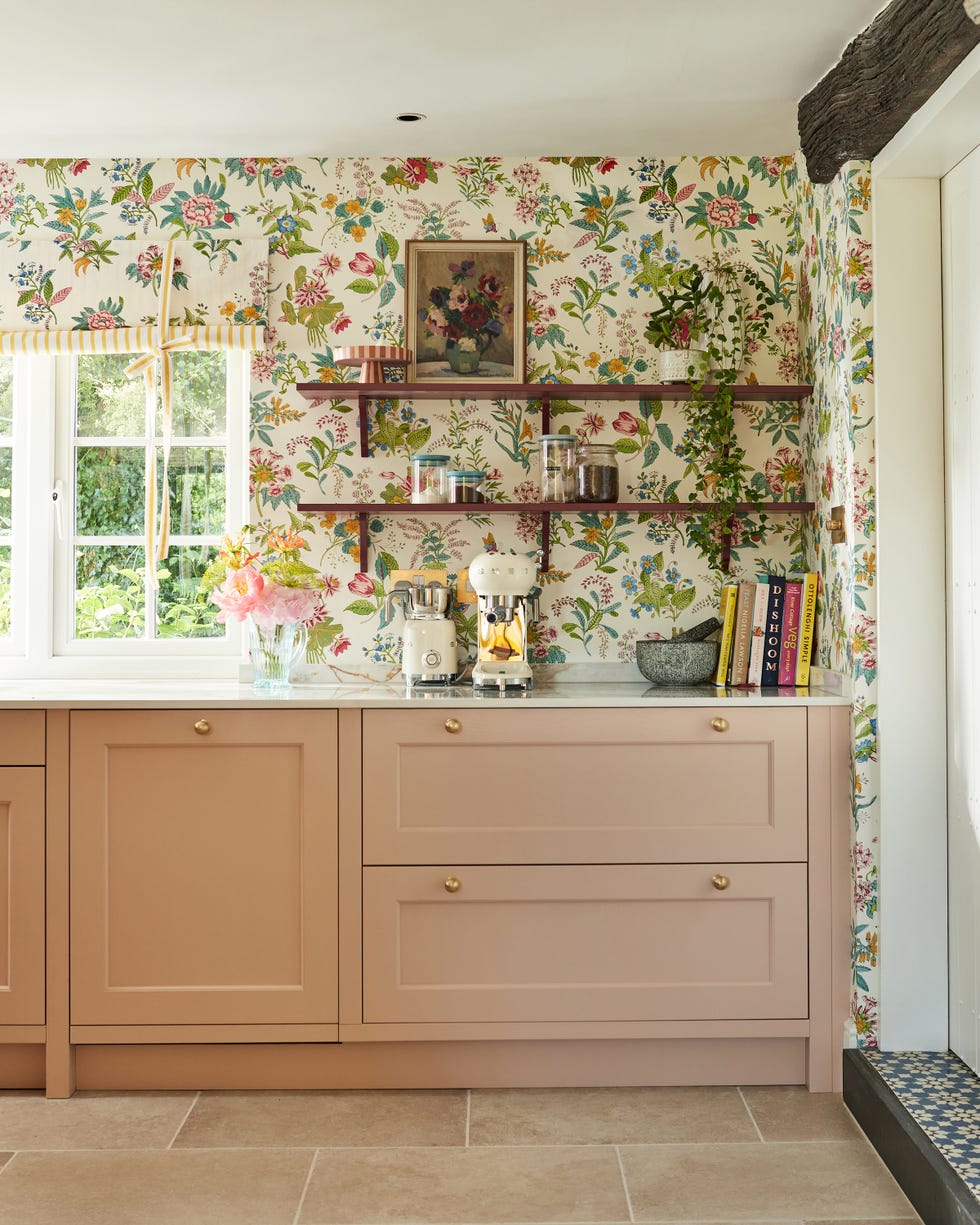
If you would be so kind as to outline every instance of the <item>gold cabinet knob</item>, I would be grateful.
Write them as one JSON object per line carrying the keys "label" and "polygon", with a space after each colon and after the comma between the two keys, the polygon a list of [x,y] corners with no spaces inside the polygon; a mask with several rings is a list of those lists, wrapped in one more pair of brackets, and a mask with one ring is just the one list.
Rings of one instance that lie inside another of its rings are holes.
{"label": "gold cabinet knob", "polygon": [[200,735],[209,735],[212,729],[208,720],[202,719],[195,722],[194,727],[195,732]]}
{"label": "gold cabinet knob", "polygon": [[722,733],[726,732],[729,728],[729,721],[723,717],[715,717],[710,722],[710,726],[715,732]]}
{"label": "gold cabinet knob", "polygon": [[451,734],[458,734],[462,729],[461,720],[451,717],[446,719],[444,726],[446,731]]}
{"label": "gold cabinet knob", "polygon": [[723,874],[719,873],[712,876],[711,881],[712,884],[715,889],[721,891],[726,890],[730,884],[730,878]]}
{"label": "gold cabinet knob", "polygon": [[445,890],[450,893],[455,893],[459,891],[461,887],[461,881],[455,876],[449,876],[444,883]]}

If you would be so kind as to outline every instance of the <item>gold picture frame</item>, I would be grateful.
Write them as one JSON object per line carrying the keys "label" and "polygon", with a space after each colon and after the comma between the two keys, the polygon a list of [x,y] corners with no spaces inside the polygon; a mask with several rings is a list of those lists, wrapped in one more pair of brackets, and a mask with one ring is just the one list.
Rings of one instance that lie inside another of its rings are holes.
{"label": "gold picture frame", "polygon": [[519,240],[408,240],[405,245],[406,296],[406,346],[413,353],[407,376],[409,382],[523,383],[525,379],[526,242]]}

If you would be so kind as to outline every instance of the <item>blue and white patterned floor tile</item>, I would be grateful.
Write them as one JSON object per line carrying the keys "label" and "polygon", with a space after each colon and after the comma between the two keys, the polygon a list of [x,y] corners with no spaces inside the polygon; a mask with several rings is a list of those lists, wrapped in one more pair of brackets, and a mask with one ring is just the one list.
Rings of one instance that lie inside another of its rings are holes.
{"label": "blue and white patterned floor tile", "polygon": [[953,1052],[886,1052],[864,1050],[865,1056],[945,1159],[980,1201],[980,1079]]}

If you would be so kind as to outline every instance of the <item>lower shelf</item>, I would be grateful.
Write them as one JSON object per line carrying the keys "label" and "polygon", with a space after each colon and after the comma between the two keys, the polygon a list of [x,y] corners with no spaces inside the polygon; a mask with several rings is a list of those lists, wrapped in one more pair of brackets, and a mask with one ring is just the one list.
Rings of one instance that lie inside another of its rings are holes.
{"label": "lower shelf", "polygon": [[[713,505],[707,502],[551,503],[530,502],[526,503],[335,503],[303,502],[296,508],[302,513],[332,513],[356,516],[359,524],[359,557],[362,570],[366,570],[369,545],[369,517],[383,515],[436,515],[473,516],[533,514],[542,517],[541,571],[550,569],[550,521],[552,515],[573,515],[583,513],[627,513],[681,519],[711,510]],[[814,501],[787,502],[739,503],[736,509],[736,515],[759,514],[779,514],[796,515],[812,512],[815,508]],[[726,546],[723,567],[728,569],[728,550]]]}

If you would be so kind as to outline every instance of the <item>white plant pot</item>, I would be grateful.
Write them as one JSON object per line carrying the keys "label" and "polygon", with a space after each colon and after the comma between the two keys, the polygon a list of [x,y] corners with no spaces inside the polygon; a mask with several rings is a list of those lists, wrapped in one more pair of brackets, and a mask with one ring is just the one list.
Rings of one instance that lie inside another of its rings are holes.
{"label": "white plant pot", "polygon": [[658,357],[659,379],[660,383],[690,382],[692,378],[702,378],[707,372],[708,362],[707,353],[701,350],[693,349],[660,350]]}

